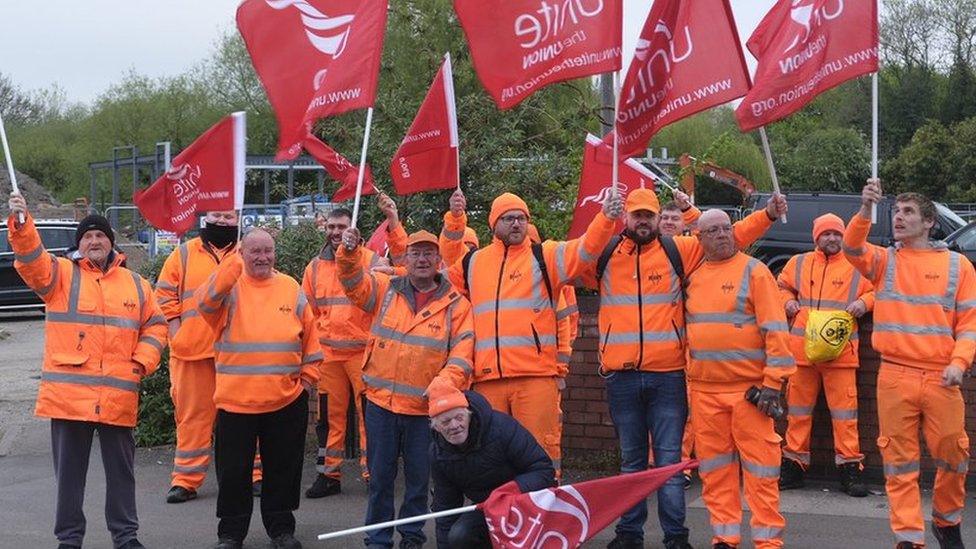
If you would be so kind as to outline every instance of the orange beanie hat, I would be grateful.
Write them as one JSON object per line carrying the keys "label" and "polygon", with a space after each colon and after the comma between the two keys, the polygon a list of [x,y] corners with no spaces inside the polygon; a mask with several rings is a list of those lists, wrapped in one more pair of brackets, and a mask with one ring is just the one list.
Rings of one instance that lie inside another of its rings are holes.
{"label": "orange beanie hat", "polygon": [[494,199],[489,215],[489,226],[493,228],[498,218],[507,212],[515,210],[522,211],[528,218],[529,214],[527,205],[521,198],[514,194],[510,193],[503,193]]}
{"label": "orange beanie hat", "polygon": [[427,389],[429,412],[428,416],[432,418],[444,412],[454,409],[468,406],[468,400],[462,392],[449,382],[442,378],[437,377],[432,380]]}
{"label": "orange beanie hat", "polygon": [[464,236],[462,242],[465,244],[473,244],[477,248],[481,247],[477,233],[474,229],[470,227],[465,228]]}
{"label": "orange beanie hat", "polygon": [[845,225],[842,219],[836,215],[831,213],[828,213],[816,218],[813,225],[813,237],[814,243],[825,232],[829,230],[833,230],[841,233],[842,235],[845,231]]}

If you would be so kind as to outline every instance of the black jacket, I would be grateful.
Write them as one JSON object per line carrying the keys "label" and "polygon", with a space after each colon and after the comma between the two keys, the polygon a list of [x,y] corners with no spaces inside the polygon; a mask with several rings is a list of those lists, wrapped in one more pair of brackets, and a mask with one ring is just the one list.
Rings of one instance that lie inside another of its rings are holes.
{"label": "black jacket", "polygon": [[[517,482],[523,493],[555,486],[555,471],[551,460],[529,431],[509,415],[493,410],[486,399],[475,391],[465,391],[472,414],[468,441],[460,447],[449,443],[439,434],[434,431],[430,448],[433,485],[432,512],[463,506],[465,497],[473,503],[480,503],[487,499],[491,491],[512,480]],[[457,516],[436,519],[438,548],[447,548],[447,535]]]}

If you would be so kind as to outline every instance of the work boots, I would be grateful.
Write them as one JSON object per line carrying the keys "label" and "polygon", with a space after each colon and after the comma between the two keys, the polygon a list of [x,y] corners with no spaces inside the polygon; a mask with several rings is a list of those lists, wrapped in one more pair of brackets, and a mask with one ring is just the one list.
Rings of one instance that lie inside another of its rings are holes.
{"label": "work boots", "polygon": [[787,490],[805,487],[804,476],[804,471],[798,463],[788,458],[783,458],[781,465],[781,469],[779,481],[779,486],[780,490]]}
{"label": "work boots", "polygon": [[312,486],[307,489],[305,493],[306,498],[313,499],[321,498],[341,493],[341,485],[340,481],[322,474],[318,474]]}
{"label": "work boots", "polygon": [[839,466],[841,490],[852,497],[864,497],[868,495],[866,487],[862,480],[861,468],[859,463],[846,463]]}
{"label": "work boots", "polygon": [[687,534],[679,534],[681,535],[667,536],[665,537],[664,544],[665,549],[694,549],[689,543]]}
{"label": "work boots", "polygon": [[944,527],[938,527],[933,522],[933,532],[939,544],[941,549],[966,549],[961,538],[960,526],[956,525]]}
{"label": "work boots", "polygon": [[625,534],[619,534],[607,545],[607,549],[643,549],[644,545],[643,540],[634,536],[629,536]]}

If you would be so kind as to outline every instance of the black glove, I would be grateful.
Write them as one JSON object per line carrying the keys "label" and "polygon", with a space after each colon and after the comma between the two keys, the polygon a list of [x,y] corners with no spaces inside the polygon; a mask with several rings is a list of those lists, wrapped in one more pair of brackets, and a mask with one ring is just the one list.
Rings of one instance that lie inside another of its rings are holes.
{"label": "black glove", "polygon": [[783,411],[780,403],[781,391],[767,387],[762,387],[757,404],[756,405],[759,410],[766,415],[777,419],[783,415]]}

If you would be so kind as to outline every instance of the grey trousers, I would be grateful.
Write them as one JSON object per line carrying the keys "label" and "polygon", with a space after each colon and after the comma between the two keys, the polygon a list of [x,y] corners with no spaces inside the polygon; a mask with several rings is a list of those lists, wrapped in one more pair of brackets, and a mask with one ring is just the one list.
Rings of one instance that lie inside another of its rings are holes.
{"label": "grey trousers", "polygon": [[135,496],[134,457],[135,445],[133,429],[100,423],[55,419],[51,419],[51,428],[53,457],[57,488],[56,518],[54,531],[59,543],[81,547],[85,532],[86,524],[83,508],[86,480],[93,437],[97,430],[106,480],[105,515],[107,527],[112,536],[114,546],[118,547],[137,537],[138,525]]}

